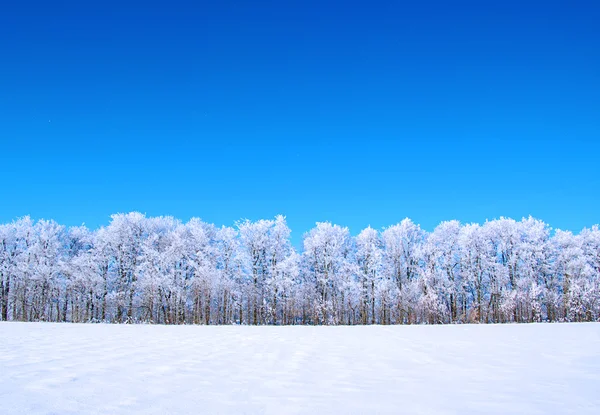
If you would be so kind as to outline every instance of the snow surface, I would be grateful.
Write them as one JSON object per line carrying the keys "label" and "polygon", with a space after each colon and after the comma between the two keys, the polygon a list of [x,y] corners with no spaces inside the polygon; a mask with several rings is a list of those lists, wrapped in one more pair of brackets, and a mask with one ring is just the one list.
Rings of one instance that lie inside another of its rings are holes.
{"label": "snow surface", "polygon": [[102,325],[36,323],[0,323],[0,414],[380,414],[600,414],[600,324],[464,325],[434,326],[289,327]]}

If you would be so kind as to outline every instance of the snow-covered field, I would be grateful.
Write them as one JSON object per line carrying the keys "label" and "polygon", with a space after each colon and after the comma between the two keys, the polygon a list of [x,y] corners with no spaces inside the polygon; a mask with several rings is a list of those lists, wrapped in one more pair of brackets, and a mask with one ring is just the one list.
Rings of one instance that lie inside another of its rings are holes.
{"label": "snow-covered field", "polygon": [[600,414],[600,324],[466,325],[442,326],[292,327],[100,325],[33,323],[0,323],[0,414],[400,414]]}

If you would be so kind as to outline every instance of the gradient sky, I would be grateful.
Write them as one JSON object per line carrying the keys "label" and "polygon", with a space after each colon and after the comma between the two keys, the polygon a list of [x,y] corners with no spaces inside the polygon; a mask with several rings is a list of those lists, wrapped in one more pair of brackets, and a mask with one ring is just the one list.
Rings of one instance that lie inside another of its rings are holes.
{"label": "gradient sky", "polygon": [[68,226],[84,223],[92,228],[107,224],[112,213],[136,210],[152,215],[172,215],[185,220],[195,215],[212,223],[230,225],[240,218],[268,218],[280,213],[286,215],[296,241],[319,220],[349,226],[353,234],[368,225],[381,229],[408,216],[430,231],[443,219],[477,223],[502,216],[518,218],[532,214],[556,228],[576,230],[600,222],[600,1],[351,2],[299,1],[135,2],[45,2],[17,1],[3,4],[0,17],[0,223],[28,214],[36,218],[52,218]]}

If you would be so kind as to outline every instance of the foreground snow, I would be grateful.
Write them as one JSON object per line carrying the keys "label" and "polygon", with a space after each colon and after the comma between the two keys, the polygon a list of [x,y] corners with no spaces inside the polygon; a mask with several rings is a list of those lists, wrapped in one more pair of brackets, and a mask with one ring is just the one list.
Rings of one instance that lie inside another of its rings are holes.
{"label": "foreground snow", "polygon": [[377,414],[479,414],[483,413],[558,414],[598,414],[600,408],[600,324],[573,324],[434,326],[300,327],[90,325],[35,323],[0,323],[0,413],[5,414],[256,414]]}

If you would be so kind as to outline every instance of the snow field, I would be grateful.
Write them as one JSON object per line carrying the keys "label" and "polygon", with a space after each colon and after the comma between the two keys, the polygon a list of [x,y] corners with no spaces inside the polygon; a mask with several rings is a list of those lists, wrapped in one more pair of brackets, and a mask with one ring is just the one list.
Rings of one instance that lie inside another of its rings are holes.
{"label": "snow field", "polygon": [[0,414],[401,414],[600,414],[600,323],[503,325],[282,327],[224,326],[171,326],[37,323],[0,323]]}

